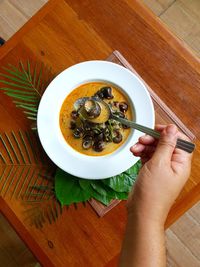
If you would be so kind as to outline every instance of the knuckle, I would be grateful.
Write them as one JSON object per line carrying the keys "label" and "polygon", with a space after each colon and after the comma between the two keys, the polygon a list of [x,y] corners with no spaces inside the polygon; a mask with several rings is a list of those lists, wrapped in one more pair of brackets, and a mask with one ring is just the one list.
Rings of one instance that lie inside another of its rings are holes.
{"label": "knuckle", "polygon": [[170,140],[160,139],[159,145],[164,146],[168,146],[174,148],[176,144],[173,140]]}

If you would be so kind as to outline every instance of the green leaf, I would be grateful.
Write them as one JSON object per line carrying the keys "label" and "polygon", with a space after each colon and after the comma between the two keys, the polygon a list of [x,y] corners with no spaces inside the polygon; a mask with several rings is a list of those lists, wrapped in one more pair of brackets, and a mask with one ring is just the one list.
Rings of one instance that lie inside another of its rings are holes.
{"label": "green leaf", "polygon": [[9,96],[14,98],[23,100],[29,102],[33,102],[37,101],[37,98],[33,96],[22,95],[21,93],[19,94],[12,93],[6,92],[4,93]]}
{"label": "green leaf", "polygon": [[132,184],[132,180],[129,175],[122,173],[122,174],[115,176],[103,181],[104,185],[105,184],[114,190],[114,191],[119,192],[129,192],[131,188]]}
{"label": "green leaf", "polygon": [[112,199],[118,198],[116,196],[116,194],[112,189],[107,187],[99,180],[95,180],[79,179],[79,182],[83,190],[87,190],[91,195],[92,197],[105,205],[108,205]]}
{"label": "green leaf", "polygon": [[131,189],[132,184],[132,180],[129,175],[127,175],[123,173],[123,174],[118,175],[105,180],[103,180],[103,183],[114,190],[114,191],[119,192],[129,192]]}
{"label": "green leaf", "polygon": [[69,205],[73,203],[77,203],[89,200],[91,196],[90,192],[86,190],[83,190],[79,183],[79,182],[78,178],[67,173],[58,168],[55,175],[55,188],[56,196],[60,202],[62,206],[65,205]]}
{"label": "green leaf", "polygon": [[60,169],[57,170],[55,177],[55,191],[57,199],[60,201],[61,205],[69,205],[73,203],[83,202],[91,198],[94,198],[104,204],[108,205],[112,199],[128,199],[128,194],[131,190],[133,183],[134,183],[141,165],[141,162],[137,162],[136,164],[122,174],[107,179],[101,180],[92,180],[79,178],[71,175],[65,172]]}
{"label": "green leaf", "polygon": [[31,92],[22,90],[18,90],[11,88],[13,89],[9,88],[0,88],[0,90],[4,90],[5,92],[9,92],[13,93],[11,92],[18,93],[21,95],[24,95],[22,94],[27,95],[35,96],[35,93],[30,91]]}
{"label": "green leaf", "polygon": [[126,200],[128,197],[128,192],[115,192],[115,198],[119,200]]}
{"label": "green leaf", "polygon": [[[53,76],[48,67],[41,63],[40,65],[35,63],[33,67],[31,63],[28,59],[25,65],[21,60],[18,67],[8,64],[8,67],[1,67],[6,73],[0,73],[0,78],[1,76],[0,82],[6,86],[0,89],[0,90],[4,90],[4,93],[15,100],[14,102],[16,106],[22,108],[27,111],[27,110],[32,111],[30,108],[30,102],[33,106],[32,107],[37,109],[40,99],[45,88],[49,83],[51,79],[52,81]],[[31,120],[36,120],[37,116],[35,109],[33,113],[25,112],[27,118]],[[20,101],[15,101],[17,100],[22,100]]]}
{"label": "green leaf", "polygon": [[91,186],[90,187],[91,181],[92,180],[84,179],[79,179],[79,183],[80,187],[84,190],[90,190]]}
{"label": "green leaf", "polygon": [[[15,70],[12,66],[13,65],[7,64],[13,69],[5,68],[7,67],[2,67],[2,69],[3,69],[10,74],[18,78],[23,81],[26,80],[26,79],[22,73],[16,68]],[[0,75],[2,75],[1,73]]]}
{"label": "green leaf", "polygon": [[19,104],[21,105],[16,105],[16,107],[20,107],[25,109],[28,110],[32,111],[37,113],[37,108],[35,108],[31,107],[26,104],[27,105]]}
{"label": "green leaf", "polygon": [[[32,90],[31,85],[30,84],[26,86],[21,85],[16,83],[14,83],[4,80],[0,80],[0,82],[1,82],[7,85],[15,87],[24,89],[28,90]],[[4,89],[3,87],[2,89]]]}
{"label": "green leaf", "polygon": [[110,177],[112,178],[102,180],[103,183],[117,192],[130,192],[133,184],[135,181],[138,173],[141,166],[141,162],[139,161],[129,169],[126,171],[116,176]]}
{"label": "green leaf", "polygon": [[97,181],[99,180],[91,182],[91,187],[98,193],[103,196],[109,195],[108,194],[108,193],[106,189],[103,184],[103,183],[100,182],[102,181]]}
{"label": "green leaf", "polygon": [[[24,79],[26,77],[22,71],[21,73],[21,70],[15,66],[11,64],[8,64],[8,65],[12,70],[13,71],[18,75],[23,77]],[[4,69],[6,69],[5,66]]]}
{"label": "green leaf", "polygon": [[[22,76],[20,76],[21,79],[16,78],[10,75],[7,75],[3,73],[0,73],[0,76],[2,76],[7,78],[11,80],[12,81],[19,83],[24,84],[29,86],[30,85],[26,80],[25,78],[24,80]],[[9,69],[6,70],[9,72]],[[17,75],[12,74],[15,76]],[[18,75],[17,77],[19,77]],[[3,82],[5,82],[4,80]]]}
{"label": "green leaf", "polygon": [[97,191],[93,190],[92,193],[92,197],[94,198],[105,205],[109,205],[110,202],[113,198],[108,195],[100,195]]}
{"label": "green leaf", "polygon": [[135,175],[136,177],[139,172],[142,166],[141,160],[140,160],[136,162],[132,167],[125,171],[125,173],[126,173],[134,177]]}

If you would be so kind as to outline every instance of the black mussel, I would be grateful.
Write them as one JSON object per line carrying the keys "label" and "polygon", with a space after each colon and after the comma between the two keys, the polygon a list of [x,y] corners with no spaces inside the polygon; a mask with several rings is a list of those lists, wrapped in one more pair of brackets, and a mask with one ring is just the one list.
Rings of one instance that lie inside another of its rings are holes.
{"label": "black mussel", "polygon": [[83,132],[82,128],[76,128],[73,132],[73,136],[78,139],[79,138],[81,138],[83,134]]}
{"label": "black mussel", "polygon": [[103,137],[104,135],[103,140],[107,142],[111,142],[112,140],[110,130],[107,128],[105,128],[103,132]]}
{"label": "black mussel", "polygon": [[87,131],[91,131],[92,126],[90,122],[88,121],[84,121],[83,124],[84,130]]}
{"label": "black mussel", "polygon": [[105,134],[110,134],[110,130],[107,128],[105,128],[104,131]]}
{"label": "black mussel", "polygon": [[112,94],[112,89],[113,88],[109,87],[105,86],[107,87],[102,87],[100,90],[103,95],[104,98],[108,99],[112,99],[114,96]]}
{"label": "black mussel", "polygon": [[101,131],[97,128],[94,128],[93,130],[92,128],[92,132],[95,134],[93,135],[96,135],[100,134]]}
{"label": "black mussel", "polygon": [[103,140],[107,142],[112,142],[112,138],[110,134],[104,134],[104,139]]}
{"label": "black mussel", "polygon": [[102,131],[100,134],[96,135],[95,136],[95,141],[102,141],[104,139],[104,135]]}
{"label": "black mussel", "polygon": [[113,106],[119,109],[119,102],[118,101],[114,101],[113,104]]}
{"label": "black mussel", "polygon": [[76,127],[76,122],[72,120],[71,122],[70,120],[70,129],[74,130]]}
{"label": "black mussel", "polygon": [[91,128],[87,126],[84,128],[84,130],[89,132],[92,131],[92,128]]}
{"label": "black mussel", "polygon": [[71,118],[75,120],[77,119],[79,115],[77,111],[73,110],[71,113]]}
{"label": "black mussel", "polygon": [[121,112],[126,112],[128,109],[128,104],[124,102],[120,102],[119,104],[119,108]]}
{"label": "black mussel", "polygon": [[97,103],[98,102],[91,99],[90,99],[88,100],[84,103],[84,108],[88,117],[91,118],[95,118],[99,116],[101,112],[101,108],[99,104]]}
{"label": "black mussel", "polygon": [[100,90],[96,92],[94,96],[96,97],[100,97],[98,98],[102,99],[104,98],[104,95],[102,91]]}
{"label": "black mussel", "polygon": [[99,152],[103,151],[103,150],[105,146],[104,142],[102,141],[95,141],[93,145],[93,149],[97,152]]}
{"label": "black mussel", "polygon": [[113,136],[113,142],[116,143],[120,143],[122,140],[122,134],[118,131],[116,131],[115,134],[116,134],[114,138]]}
{"label": "black mussel", "polygon": [[93,141],[91,136],[85,136],[85,138],[84,138],[82,143],[82,147],[87,150],[88,149],[92,147],[92,143]]}
{"label": "black mussel", "polygon": [[84,136],[88,136],[93,137],[95,133],[94,134],[93,130],[88,130],[84,131]]}

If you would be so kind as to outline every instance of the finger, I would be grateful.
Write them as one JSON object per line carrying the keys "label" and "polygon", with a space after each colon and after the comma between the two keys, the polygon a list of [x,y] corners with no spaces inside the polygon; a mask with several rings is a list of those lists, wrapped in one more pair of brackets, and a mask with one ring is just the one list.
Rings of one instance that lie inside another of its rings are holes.
{"label": "finger", "polygon": [[177,136],[178,132],[177,127],[174,125],[168,125],[161,133],[161,135],[155,152],[153,156],[154,159],[156,159],[160,160],[161,157],[167,161],[171,161],[172,155],[175,149],[176,144],[177,140]]}
{"label": "finger", "polygon": [[156,140],[155,138],[149,135],[143,135],[145,136],[141,136],[139,139],[139,142],[144,145],[149,145],[153,144]]}
{"label": "finger", "polygon": [[[154,143],[152,142],[156,142],[155,146],[157,143],[157,139],[155,139],[155,138],[151,136],[146,134],[147,135],[142,136],[139,138],[139,142],[145,145],[149,145]],[[164,130],[167,126],[165,125],[158,124],[155,126],[155,130],[159,131],[160,132]]]}
{"label": "finger", "polygon": [[139,143],[137,143],[137,147],[139,148],[134,149],[136,148],[131,148],[131,151],[134,155],[135,156],[143,158],[148,158],[148,159],[152,156],[155,151],[156,147],[154,146],[146,146],[142,145]]}
{"label": "finger", "polygon": [[144,145],[140,143],[136,143],[135,145],[130,148],[130,151],[136,156],[137,156],[145,149],[145,145]]}
{"label": "finger", "polygon": [[156,124],[155,126],[155,130],[159,131],[160,132],[164,130],[167,126],[168,125]]}
{"label": "finger", "polygon": [[192,153],[182,152],[180,154],[178,150],[178,153],[174,153],[172,157],[172,161],[179,163],[185,164],[186,163],[191,164],[192,157]]}
{"label": "finger", "polygon": [[[155,130],[160,131],[158,132],[162,132],[167,126],[167,125],[156,124],[155,126]],[[183,133],[179,131],[178,132],[178,138],[180,138],[187,141],[191,141],[188,137],[188,136]]]}
{"label": "finger", "polygon": [[[140,143],[144,145],[149,145],[158,140],[153,137],[147,134],[142,136],[139,138],[139,143]],[[166,125],[157,124],[155,127],[156,130],[161,131],[165,128],[166,128]]]}

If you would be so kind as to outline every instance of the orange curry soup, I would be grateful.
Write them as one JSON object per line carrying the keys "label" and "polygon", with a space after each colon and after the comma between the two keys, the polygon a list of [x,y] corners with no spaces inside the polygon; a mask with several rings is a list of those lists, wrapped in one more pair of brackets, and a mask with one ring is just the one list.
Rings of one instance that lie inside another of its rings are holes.
{"label": "orange curry soup", "polygon": [[126,102],[129,107],[126,113],[127,119],[132,120],[133,116],[131,111],[130,104],[126,96],[116,87],[108,83],[100,82],[91,82],[82,85],[73,90],[66,98],[63,103],[61,108],[59,120],[60,128],[64,138],[69,145],[77,151],[83,154],[91,156],[100,156],[112,153],[122,145],[127,139],[130,133],[131,129],[121,129],[120,133],[121,132],[123,136],[123,140],[118,144],[111,142],[105,143],[105,147],[103,151],[99,152],[95,151],[91,148],[87,150],[83,149],[82,144],[82,138],[76,139],[73,135],[73,131],[70,129],[71,113],[74,109],[73,105],[76,100],[83,97],[90,97],[94,95],[98,90],[104,86],[110,86],[112,89],[112,93],[114,97],[112,100],[103,99],[106,102],[115,101],[122,102]]}

